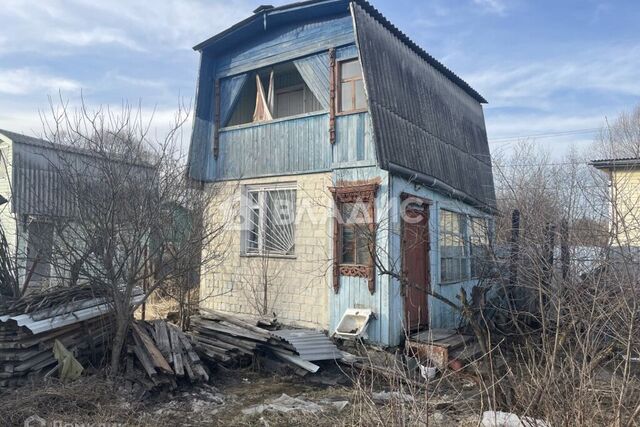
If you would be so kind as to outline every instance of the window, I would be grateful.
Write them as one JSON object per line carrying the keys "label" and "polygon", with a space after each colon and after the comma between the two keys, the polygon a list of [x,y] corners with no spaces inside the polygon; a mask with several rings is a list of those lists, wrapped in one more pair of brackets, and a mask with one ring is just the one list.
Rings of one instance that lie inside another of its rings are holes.
{"label": "window", "polygon": [[470,273],[472,278],[477,278],[483,276],[486,272],[488,266],[487,263],[489,253],[488,230],[488,222],[486,218],[470,217],[469,242],[471,260]]}
{"label": "window", "polygon": [[439,237],[440,247],[440,259],[441,275],[440,279],[442,283],[453,282],[457,282],[469,279],[469,253],[467,245],[467,238],[466,215],[444,210],[441,210],[439,223],[440,233]]}
{"label": "window", "polygon": [[375,249],[375,213],[374,209],[375,197],[378,186],[377,181],[350,186],[344,186],[331,188],[336,204],[336,208],[334,236],[334,291],[339,293],[341,276],[361,277],[367,279],[369,291],[373,294],[375,290],[374,274],[375,270],[372,255]]}
{"label": "window", "polygon": [[244,199],[245,209],[243,235],[243,253],[247,255],[293,255],[295,246],[296,190],[289,184],[268,187],[260,186],[247,186]]}
{"label": "window", "polygon": [[[304,80],[300,73],[292,62],[291,62],[260,70],[250,74],[240,92],[229,119],[227,123],[222,123],[221,127],[264,121],[315,112],[322,110],[322,106]],[[262,107],[261,114],[256,114],[256,106]],[[227,99],[220,102],[229,102]]]}
{"label": "window", "polygon": [[445,210],[441,210],[439,223],[440,231],[440,251],[441,283],[451,283],[482,277],[486,272],[489,249],[488,230],[488,222],[486,218],[472,217],[466,215]]}
{"label": "window", "polygon": [[350,202],[340,204],[340,213],[342,222],[340,240],[341,238],[341,249],[340,264],[370,265],[371,260],[371,256],[369,248],[370,236],[367,217],[368,215],[368,205],[363,203],[356,203]]}
{"label": "window", "polygon": [[360,62],[357,58],[356,60],[343,61],[339,64],[340,68],[339,73],[340,84],[339,97],[339,111],[344,112],[361,110],[366,108],[366,101],[361,67]]}

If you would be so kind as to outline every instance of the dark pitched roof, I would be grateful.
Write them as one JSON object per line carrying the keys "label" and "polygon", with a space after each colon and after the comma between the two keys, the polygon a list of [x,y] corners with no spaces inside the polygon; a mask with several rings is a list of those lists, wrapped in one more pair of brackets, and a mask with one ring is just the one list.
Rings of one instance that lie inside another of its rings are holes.
{"label": "dark pitched roof", "polygon": [[[250,38],[254,32],[264,31],[264,21],[271,16],[277,17],[277,24],[283,24],[288,23],[304,17],[308,17],[310,12],[302,10],[311,7],[324,6],[315,12],[314,17],[318,15],[329,16],[333,14],[344,13],[348,11],[349,0],[310,0],[301,2],[292,3],[277,7],[269,8],[258,8],[253,15],[237,23],[226,30],[194,46],[193,50],[203,50],[224,41],[225,46],[229,42],[236,43],[242,40]],[[405,34],[394,25],[372,5],[367,0],[352,0],[380,23],[421,58],[445,76],[478,102],[483,103],[487,102],[479,93],[458,76],[414,42]],[[283,17],[287,12],[291,15],[289,20]]]}
{"label": "dark pitched roof", "polygon": [[411,176],[411,171],[415,172],[415,180],[423,174],[422,180],[454,197],[481,208],[495,209],[496,205],[491,161],[482,107],[478,100],[467,95],[466,91],[435,67],[366,9],[356,4],[354,8],[355,25],[379,160],[382,168],[393,172]]}
{"label": "dark pitched roof", "polygon": [[589,165],[593,166],[598,169],[626,168],[640,167],[640,157],[628,157],[625,158],[601,159],[589,161]]}

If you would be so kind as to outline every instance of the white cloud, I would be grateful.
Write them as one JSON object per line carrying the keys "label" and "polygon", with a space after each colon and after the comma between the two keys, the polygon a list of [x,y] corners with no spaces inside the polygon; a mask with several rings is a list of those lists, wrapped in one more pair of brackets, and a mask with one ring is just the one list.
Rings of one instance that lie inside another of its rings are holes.
{"label": "white cloud", "polygon": [[88,31],[81,30],[77,31],[71,30],[55,30],[49,36],[50,40],[73,46],[83,47],[104,44],[113,44],[120,45],[135,51],[143,51],[144,49],[136,42],[132,39],[128,37],[120,30],[108,28],[94,28]]}
{"label": "white cloud", "polygon": [[499,67],[495,66],[478,73],[465,75],[465,79],[475,88],[487,96],[490,102],[489,108],[513,106],[543,108],[550,108],[557,99],[553,96],[563,91],[601,91],[613,94],[640,96],[640,81],[637,77],[640,66],[640,45],[630,46],[607,47],[583,49],[576,48],[572,57],[537,60],[533,59],[525,63],[503,62]]}
{"label": "white cloud", "polygon": [[504,0],[473,0],[473,3],[483,8],[485,11],[501,15],[505,13],[506,9],[506,5]]}
{"label": "white cloud", "polygon": [[146,0],[114,0],[98,2],[94,0],[3,0],[3,6],[0,10],[0,19],[7,42],[0,41],[0,54],[10,52],[29,50],[46,54],[71,54],[79,49],[110,44],[127,48],[133,51],[144,51],[188,48],[222,30],[250,14],[255,4],[249,0],[167,0],[150,3]]}
{"label": "white cloud", "polygon": [[72,91],[80,88],[80,84],[74,80],[49,74],[28,68],[20,68],[16,69],[0,69],[0,93],[15,95],[23,95],[38,92],[43,90],[50,91]]}

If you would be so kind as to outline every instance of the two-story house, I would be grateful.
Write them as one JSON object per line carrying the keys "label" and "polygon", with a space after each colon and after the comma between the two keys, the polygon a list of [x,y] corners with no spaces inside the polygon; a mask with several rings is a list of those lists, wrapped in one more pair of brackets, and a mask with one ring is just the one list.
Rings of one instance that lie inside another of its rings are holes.
{"label": "two-story house", "polygon": [[189,177],[218,189],[230,203],[212,206],[210,215],[229,215],[223,263],[202,270],[201,295],[203,306],[234,313],[275,312],[281,322],[333,331],[348,307],[369,309],[376,313],[368,328],[369,340],[385,345],[399,345],[406,329],[430,326],[436,328],[457,326],[458,316],[454,309],[428,294],[429,289],[456,302],[455,294],[478,283],[481,272],[478,260],[488,239],[487,230],[496,207],[493,179],[482,104],[486,102],[474,89],[417,45],[364,0],[313,0],[278,7],[260,6],[253,15],[194,47],[201,57],[193,131],[189,159]]}

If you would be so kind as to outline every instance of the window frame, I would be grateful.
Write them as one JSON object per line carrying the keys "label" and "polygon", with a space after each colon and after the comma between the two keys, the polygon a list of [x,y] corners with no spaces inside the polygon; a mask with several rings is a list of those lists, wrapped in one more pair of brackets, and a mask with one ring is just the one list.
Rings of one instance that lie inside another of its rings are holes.
{"label": "window frame", "polygon": [[[240,255],[243,257],[259,257],[282,258],[294,259],[297,257],[295,249],[297,204],[297,186],[296,182],[284,182],[282,183],[256,184],[248,184],[243,186],[242,191],[242,202],[240,207],[241,217],[241,236]],[[294,208],[292,228],[293,249],[291,253],[285,253],[274,251],[265,251],[267,212],[266,206],[267,202],[267,193],[276,191],[293,191],[295,204]],[[249,235],[251,232],[248,220],[251,214],[251,209],[259,209],[258,218],[258,238],[256,251],[249,250]],[[250,193],[258,192],[257,208],[250,204]]]}
{"label": "window frame", "polygon": [[[471,279],[478,279],[482,277],[481,271],[474,271],[474,258],[486,258],[486,257],[475,255],[473,249],[475,247],[484,246],[486,251],[488,251],[490,246],[490,229],[489,218],[481,216],[468,215],[468,225],[469,255],[470,261],[469,270]],[[474,244],[473,240],[478,238],[473,231],[473,222],[480,222],[484,232],[480,239],[484,238],[484,243],[478,244]]]}
{"label": "window frame", "polygon": [[[379,182],[357,183],[350,185],[344,185],[337,187],[329,187],[333,195],[335,204],[334,213],[334,247],[333,260],[334,292],[338,293],[340,289],[340,276],[367,278],[368,283],[368,287],[371,294],[375,294],[375,270],[374,257],[370,255],[368,264],[342,263],[342,241],[344,226],[344,219],[341,218],[342,206],[347,203],[362,203],[366,205],[368,222],[364,223],[373,234],[373,238],[370,244],[369,250],[371,254],[375,253],[376,247],[375,226],[376,222],[375,213],[375,199],[379,185]],[[357,253],[357,245],[353,250]],[[357,262],[357,255],[355,259]]]}
{"label": "window frame", "polygon": [[[368,111],[366,91],[364,85],[364,78],[362,70],[362,64],[359,57],[355,57],[337,61],[336,67],[337,68],[336,75],[336,79],[337,87],[335,99],[336,105],[336,116],[343,115],[354,114]],[[359,76],[352,77],[345,79],[342,78],[342,69],[343,65],[351,62],[356,62],[359,64],[360,72]],[[342,85],[346,83],[350,84],[352,87],[352,96],[351,109],[345,110],[342,109]],[[365,98],[365,105],[360,108],[356,108],[356,81],[362,81],[363,89],[363,94]]]}
{"label": "window frame", "polygon": [[[463,213],[447,209],[441,208],[439,213],[438,224],[439,265],[439,284],[444,285],[459,283],[471,280],[470,267],[470,262],[468,238],[467,215]],[[460,239],[462,243],[463,252],[462,256],[443,256],[443,243],[445,234],[449,234],[454,238]],[[460,273],[459,277],[445,280],[443,277],[443,259],[454,259],[458,260],[460,267]],[[443,213],[454,214],[454,220],[456,217],[462,227],[459,233],[450,232],[443,229]]]}
{"label": "window frame", "polygon": [[[471,240],[476,236],[472,236],[472,221],[483,221],[485,228],[485,244],[488,249],[490,242],[489,218],[484,216],[472,215],[444,208],[439,208],[438,229],[439,270],[439,282],[442,286],[480,279],[481,275],[473,270],[474,255],[472,249],[473,245]],[[443,233],[448,233],[442,229],[442,216],[443,212],[447,212],[463,218],[463,229],[461,233],[455,235],[463,240],[463,256],[457,257],[443,257],[442,250],[443,244]],[[442,259],[460,259],[461,270],[462,272],[462,265],[464,260],[464,274],[460,278],[448,280],[443,280],[442,271]]]}

